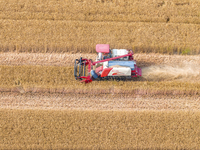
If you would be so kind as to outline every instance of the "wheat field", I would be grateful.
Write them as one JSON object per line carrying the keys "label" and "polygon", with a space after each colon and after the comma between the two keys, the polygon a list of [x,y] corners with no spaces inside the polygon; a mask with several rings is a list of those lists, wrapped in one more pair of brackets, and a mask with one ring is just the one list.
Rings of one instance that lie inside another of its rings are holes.
{"label": "wheat field", "polygon": [[77,149],[198,149],[200,145],[199,134],[200,130],[199,121],[199,112],[193,111],[81,111],[59,110],[14,110],[0,109],[0,125],[1,129],[0,136],[1,138],[0,143],[1,149]]}
{"label": "wheat field", "polygon": [[73,60],[82,56],[86,58],[95,58],[95,54],[75,54],[65,53],[61,54],[21,53],[0,53],[0,91],[1,95],[0,100],[0,148],[3,149],[75,149],[134,149],[191,149],[198,149],[199,145],[199,122],[198,118],[200,109],[199,102],[200,87],[199,68],[200,61],[199,56],[186,56],[153,54],[134,54],[138,64],[143,69],[143,77],[139,78],[135,81],[100,81],[102,82],[95,81],[88,85],[82,84],[75,80],[73,76]]}
{"label": "wheat field", "polygon": [[22,52],[84,52],[95,52],[95,45],[98,43],[106,43],[110,44],[112,48],[123,48],[132,49],[136,52],[155,52],[173,54],[200,54],[200,38],[199,36],[200,32],[199,19],[200,13],[199,9],[200,5],[198,0],[189,1],[171,0],[162,1],[158,0],[152,2],[151,0],[140,1],[122,0],[75,0],[45,1],[37,0],[28,2],[24,0],[12,0],[8,2],[1,1],[2,5],[0,8],[0,30],[1,34],[0,41],[0,50],[3,52],[13,51]]}
{"label": "wheat field", "polygon": [[[191,80],[187,81],[187,76],[186,79],[183,73],[182,77],[179,73],[175,78],[173,71],[170,79],[169,74],[164,77],[163,73],[159,74],[161,73],[156,74],[154,70],[151,74],[155,74],[155,76],[152,80],[152,75],[148,75],[150,72],[149,70],[147,74],[147,79],[138,79],[138,81],[125,81],[127,82],[121,81],[120,82],[114,81],[95,81],[88,85],[80,83],[74,79],[73,72],[73,67],[44,66],[0,66],[0,87],[2,87],[2,92],[5,91],[18,91],[17,88],[23,88],[25,92],[30,92],[34,90],[39,92],[58,91],[62,92],[67,93],[95,94],[107,94],[111,93],[115,94],[119,93],[127,95],[132,95],[140,93],[140,95],[144,95],[148,96],[153,95],[177,95],[175,96],[182,95],[188,96],[191,95],[199,95],[200,87],[200,79],[196,78],[192,83]],[[199,77],[199,71],[197,75]],[[164,74],[168,72],[167,70]],[[143,76],[145,77],[145,73]]]}
{"label": "wheat field", "polygon": [[[200,103],[200,35],[200,0],[194,0],[85,0],[12,0],[6,1],[0,0],[0,149],[200,149],[200,121],[199,117]],[[110,48],[119,48],[132,49],[135,53],[134,57],[137,61],[138,67],[142,68],[143,76],[129,81],[95,81],[89,84],[81,84],[73,78],[73,60],[82,57],[96,60],[95,48],[96,44],[110,44]]]}

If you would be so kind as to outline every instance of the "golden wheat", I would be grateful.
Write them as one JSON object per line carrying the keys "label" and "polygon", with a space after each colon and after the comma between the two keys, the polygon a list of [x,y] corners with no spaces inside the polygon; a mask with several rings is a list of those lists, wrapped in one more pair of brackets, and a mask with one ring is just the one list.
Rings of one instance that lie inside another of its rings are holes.
{"label": "golden wheat", "polygon": [[160,80],[157,74],[156,78],[162,82],[154,82],[145,80],[141,78],[137,79],[143,81],[125,81],[127,82],[119,81],[121,82],[113,81],[96,81],[91,83],[87,85],[81,83],[75,80],[73,74],[73,67],[44,66],[0,66],[0,83],[1,91],[12,89],[17,92],[16,88],[21,87],[27,92],[35,91],[42,92],[54,92],[59,91],[62,93],[67,93],[92,94],[90,95],[97,94],[118,94],[133,95],[137,95],[137,94],[146,96],[153,95],[199,95],[200,87],[200,83],[196,79],[196,82],[187,81],[187,79],[183,81],[178,81],[174,80],[170,81],[165,81],[164,79]]}
{"label": "golden wheat", "polygon": [[133,2],[131,1],[120,1],[116,0],[112,1],[96,1],[92,0],[86,1],[58,1],[52,0],[47,2],[39,0],[28,2],[24,0],[20,1],[13,0],[3,4],[1,8],[0,19],[1,44],[0,47],[1,51],[46,52],[65,52],[69,51],[74,52],[94,52],[95,45],[99,43],[109,43],[112,47],[133,49],[137,52],[153,52],[168,53],[172,54],[176,53],[181,54],[199,54],[200,49],[199,32],[199,14],[199,1],[186,1],[182,2],[177,0],[169,1],[163,1],[158,0],[153,2],[149,0]]}
{"label": "golden wheat", "polygon": [[199,23],[199,7],[199,3],[200,4],[198,0],[183,0],[185,1],[177,0],[170,0],[162,1],[158,0],[154,1],[148,0],[141,1],[137,1],[125,0],[127,1],[119,0],[75,0],[55,1],[57,0],[46,1],[36,0],[27,2],[26,0],[22,0],[19,2],[16,0],[12,0],[8,2],[2,2],[3,4],[1,8],[1,18],[3,19],[26,20],[31,19],[31,20],[35,19],[50,20],[70,20],[93,21],[117,21],[124,22],[122,21],[135,22],[161,22],[184,23]]}
{"label": "golden wheat", "polygon": [[200,112],[190,111],[69,111],[65,110],[61,111],[49,110],[15,110],[1,109],[0,112],[0,148],[3,149],[78,149],[93,149],[91,148],[100,149],[197,149],[200,147],[199,138],[199,133],[200,129],[199,122],[200,122],[199,118]]}
{"label": "golden wheat", "polygon": [[[0,66],[0,92],[11,91],[15,98],[1,96],[1,108],[14,108],[19,110],[0,109],[0,149],[107,149],[196,149],[200,148],[199,135],[200,128],[199,111],[146,111],[153,107],[157,109],[199,109],[197,98],[200,94],[200,85],[197,71],[191,70],[192,77],[188,78],[188,67],[178,71],[167,67],[152,66],[158,72],[152,72],[150,68],[145,68],[143,76],[147,79],[140,78],[136,81],[120,82],[112,81],[94,82],[88,85],[82,84],[74,79],[72,66],[75,55],[70,58],[59,55],[50,60],[53,56],[46,56],[47,61],[43,60],[34,61],[43,58],[36,55],[33,59],[23,58],[17,59],[3,56],[0,63],[6,65],[19,65],[17,66]],[[95,45],[99,43],[108,43],[113,48],[122,48],[133,49],[134,52],[180,54],[200,54],[200,17],[200,2],[196,0],[167,0],[163,1],[157,0],[153,1],[149,0],[140,1],[122,0],[68,0],[62,1],[46,0],[11,0],[1,2],[0,9],[0,52],[54,52],[58,53],[63,52],[75,53],[80,52],[95,52]],[[177,100],[149,100],[149,102],[139,99],[132,108],[146,109],[143,111],[108,111],[32,110],[20,110],[23,106],[32,104],[31,109],[35,107],[40,109],[43,104],[46,110],[48,104],[55,109],[61,109],[60,105],[64,105],[64,109],[67,108],[62,98],[55,102],[51,99],[43,103],[37,103],[41,98],[45,101],[45,97],[40,97],[31,103],[27,96],[30,92],[37,98],[37,92],[44,94],[55,93],[69,94],[79,99],[72,102],[69,95],[66,101],[70,101],[68,108],[76,107],[79,101],[84,100],[78,106],[83,109],[91,107],[92,103],[89,98],[94,98],[93,103],[97,105],[102,98],[107,98],[108,108],[130,108],[130,104],[138,97],[193,97],[185,101]],[[146,67],[160,63],[172,62],[185,63],[191,61],[189,57],[180,58],[175,61],[170,56],[157,59],[154,55],[138,56],[138,66]],[[163,68],[173,72],[172,81],[164,81],[167,79],[159,78]],[[21,66],[25,64],[44,65],[57,65],[55,66]],[[122,105],[123,99],[126,98],[127,105]],[[191,63],[200,61],[198,57]],[[192,78],[196,78],[196,82],[192,82]],[[177,81],[180,76],[183,81]],[[119,100],[114,101],[113,97]],[[154,103],[158,104],[157,108]]]}
{"label": "golden wheat", "polygon": [[4,26],[2,30],[3,34],[1,40],[3,44],[2,47],[2,51],[35,52],[65,52],[69,51],[74,52],[95,52],[95,45],[98,43],[108,43],[114,48],[123,48],[132,49],[136,52],[159,52],[160,48],[164,48],[163,53],[177,53],[179,47],[180,53],[187,54],[199,54],[199,34],[198,25],[190,24],[180,24],[146,23],[132,23],[122,22],[118,23],[110,22],[93,22],[71,21],[50,21],[38,20],[30,21],[32,20],[22,21],[9,20],[5,20],[1,22]]}

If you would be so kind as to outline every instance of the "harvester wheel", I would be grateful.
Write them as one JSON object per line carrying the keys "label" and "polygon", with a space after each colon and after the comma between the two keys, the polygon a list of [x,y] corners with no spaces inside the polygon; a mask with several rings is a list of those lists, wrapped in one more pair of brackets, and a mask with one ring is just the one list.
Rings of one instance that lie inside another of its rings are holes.
{"label": "harvester wheel", "polygon": [[121,77],[121,80],[124,81],[126,80],[126,77]]}
{"label": "harvester wheel", "polygon": [[120,77],[116,77],[115,79],[118,83],[120,81]]}

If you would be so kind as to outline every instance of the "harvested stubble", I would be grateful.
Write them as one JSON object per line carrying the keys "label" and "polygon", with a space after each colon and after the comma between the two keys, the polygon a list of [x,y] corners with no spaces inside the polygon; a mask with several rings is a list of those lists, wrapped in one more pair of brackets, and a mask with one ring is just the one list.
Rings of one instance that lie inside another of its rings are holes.
{"label": "harvested stubble", "polygon": [[0,31],[2,36],[0,37],[1,43],[0,47],[1,51],[15,51],[38,52],[65,52],[67,51],[76,52],[80,51],[85,52],[94,52],[95,45],[98,43],[109,43],[113,47],[134,49],[135,51],[169,53],[199,54],[200,50],[200,39],[199,35],[200,33],[199,18],[200,14],[199,9],[199,1],[197,0],[190,1],[170,0],[162,1],[158,0],[154,1],[149,0],[132,2],[131,0],[125,1],[117,0],[107,1],[101,0],[97,1],[93,0],[68,1],[55,1],[57,0],[45,1],[37,0],[28,2],[24,0],[19,2],[16,0],[12,0],[8,2],[5,2],[0,9]]}
{"label": "harvested stubble", "polygon": [[200,141],[199,137],[200,131],[200,119],[199,117],[200,113],[195,111],[70,111],[65,110],[61,111],[51,110],[18,110],[0,109],[0,149],[61,149],[65,148],[74,149],[198,149],[200,146]]}
{"label": "harvested stubble", "polygon": [[[114,81],[97,81],[87,85],[80,83],[74,79],[73,72],[73,67],[68,67],[46,66],[0,66],[0,83],[1,91],[24,91],[21,93],[28,92],[57,92],[64,93],[95,94],[113,94],[136,95],[178,95],[199,95],[200,87],[200,82],[196,80],[196,82],[187,81],[175,81],[177,80],[170,81],[166,81],[162,80],[161,82],[143,81],[129,81],[125,82],[121,81],[120,82]],[[157,76],[154,78],[158,78]]]}
{"label": "harvested stubble", "polygon": [[[0,53],[0,65],[32,65],[53,66],[72,66],[74,65],[74,61],[75,59],[79,59],[80,57],[95,60],[97,56],[96,54],[92,54],[86,53],[87,54],[81,53],[72,54],[70,53],[11,53],[7,52],[9,53]],[[190,68],[194,66],[200,66],[200,55],[190,56],[192,55],[166,55],[151,53],[147,54],[141,53],[136,53],[133,58],[137,60],[137,65],[140,67],[148,67],[153,65],[157,65],[158,66],[162,64],[163,65],[176,66],[184,67],[183,66]]]}
{"label": "harvested stubble", "polygon": [[[68,53],[13,53],[7,52],[9,53],[0,53],[0,65],[17,65],[15,66],[22,65],[33,65],[52,66],[73,66],[74,64],[75,59],[79,59],[80,57],[85,58],[87,58],[95,60],[97,56],[96,54],[88,54],[78,53],[74,54]],[[200,57],[196,56],[181,56],[184,57],[186,59],[193,60],[191,61],[196,61],[196,59],[200,58]],[[143,60],[144,58],[147,55],[144,55]]]}
{"label": "harvested stubble", "polygon": [[0,99],[0,109],[26,109],[37,110],[37,109],[48,110],[92,110],[127,111],[142,111],[149,110],[164,111],[168,110],[173,111],[181,110],[192,111],[200,111],[200,98],[198,95],[190,97],[182,96],[177,96],[179,97],[174,96],[168,97],[170,96],[157,96],[159,95],[145,97],[138,95],[134,97],[121,95],[117,94],[99,94],[95,95],[87,94],[82,94],[72,93],[68,94],[52,93],[54,94],[46,93],[23,93],[25,94],[10,92],[2,92]]}

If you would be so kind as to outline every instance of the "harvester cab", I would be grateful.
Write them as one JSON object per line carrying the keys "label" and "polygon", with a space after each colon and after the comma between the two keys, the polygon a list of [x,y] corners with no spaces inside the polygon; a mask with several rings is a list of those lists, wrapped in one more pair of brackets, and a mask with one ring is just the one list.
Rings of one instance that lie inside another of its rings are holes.
{"label": "harvester cab", "polygon": [[96,61],[99,61],[105,59],[111,58],[111,51],[108,44],[97,44],[96,47],[96,51],[98,54]]}
{"label": "harvester cab", "polygon": [[136,77],[142,75],[141,69],[137,67],[136,62],[133,58],[133,54],[132,50],[122,49],[110,49],[109,45],[107,44],[97,44],[96,47],[96,51],[98,55],[95,62],[94,62],[90,59],[85,59],[81,58],[75,60],[74,69],[74,73],[75,79],[79,79],[82,82],[88,83],[94,81],[92,80],[112,79],[120,80],[124,80]]}

